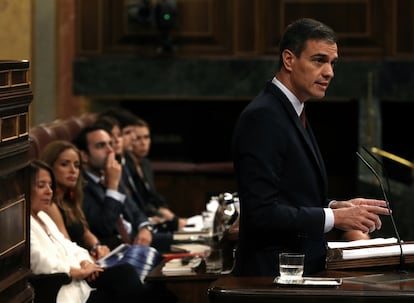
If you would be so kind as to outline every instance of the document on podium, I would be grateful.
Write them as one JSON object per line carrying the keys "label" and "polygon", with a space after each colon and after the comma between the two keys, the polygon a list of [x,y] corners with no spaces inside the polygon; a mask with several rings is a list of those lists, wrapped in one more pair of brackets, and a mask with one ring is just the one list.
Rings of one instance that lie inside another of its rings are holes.
{"label": "document on podium", "polygon": [[327,269],[342,268],[347,268],[366,267],[390,265],[398,264],[400,262],[401,248],[404,255],[405,263],[414,263],[414,242],[402,242],[400,246],[395,238],[389,238],[385,239],[381,238],[376,238],[368,240],[362,240],[347,242],[328,242],[327,261]]}
{"label": "document on podium", "polygon": [[346,241],[337,241],[339,242],[332,241],[328,242],[328,249],[343,248],[361,247],[366,246],[380,245],[391,244],[397,244],[397,238],[393,237],[389,238],[376,238],[364,240]]}
{"label": "document on podium", "polygon": [[[379,257],[398,256],[401,254],[401,250],[399,244],[393,244],[395,245],[383,246],[374,247],[360,248],[356,248],[342,251],[342,257],[344,260],[348,260],[366,258]],[[402,250],[405,255],[409,255],[414,254],[414,243],[406,244],[402,243]]]}

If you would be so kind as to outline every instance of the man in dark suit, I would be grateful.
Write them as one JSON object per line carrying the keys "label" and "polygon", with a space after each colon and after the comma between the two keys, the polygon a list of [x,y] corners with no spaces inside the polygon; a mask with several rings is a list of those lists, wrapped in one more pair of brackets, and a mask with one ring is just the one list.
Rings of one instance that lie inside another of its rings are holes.
{"label": "man in dark suit", "polygon": [[147,157],[151,144],[150,127],[147,122],[126,110],[118,108],[110,108],[100,114],[98,120],[115,119],[121,128],[124,150],[120,159],[123,174],[122,178],[123,182],[140,209],[148,216],[155,229],[162,232],[181,230],[185,225],[187,220],[184,218],[180,218],[169,209],[165,198],[156,190],[152,168],[150,161]]}
{"label": "man in dark suit", "polygon": [[111,146],[111,136],[105,129],[99,126],[94,126],[83,129],[74,141],[81,153],[82,167],[82,173],[86,182],[84,188],[83,210],[91,230],[101,241],[112,248],[121,242],[126,242],[141,245],[150,245],[162,251],[168,250],[172,240],[172,236],[163,234],[154,236],[152,233],[152,226],[146,215],[137,207],[135,203],[127,193],[122,190],[121,175],[122,177],[122,167],[116,159],[114,152]]}
{"label": "man in dark suit", "polygon": [[300,252],[305,254],[304,275],[324,270],[326,251],[326,233],[335,228],[342,230],[359,230],[367,234],[381,227],[380,215],[388,215],[385,201],[359,198],[346,201],[329,201],[327,197],[327,178],[324,164],[309,122],[301,115],[305,102],[311,98],[323,98],[334,73],[334,65],[338,58],[335,33],[327,26],[313,19],[301,19],[288,26],[280,42],[279,68],[274,78],[268,82],[265,88],[242,112],[235,128],[233,143],[234,160],[241,208],[238,246],[235,271],[235,275],[266,276],[277,276],[279,272],[278,257],[279,252]]}

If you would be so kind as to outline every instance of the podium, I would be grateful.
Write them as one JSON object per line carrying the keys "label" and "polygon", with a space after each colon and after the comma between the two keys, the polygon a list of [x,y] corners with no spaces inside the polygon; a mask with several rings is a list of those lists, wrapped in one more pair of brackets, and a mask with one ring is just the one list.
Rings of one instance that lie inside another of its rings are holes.
{"label": "podium", "polygon": [[372,302],[414,302],[414,242],[404,242],[401,247],[405,253],[405,263],[400,265],[399,251],[400,247],[394,238],[379,239],[362,240],[347,242],[329,242],[326,266],[327,270],[311,276],[315,280],[324,280],[319,278],[328,278],[341,281],[341,283],[316,283],[312,285],[285,285],[274,283],[274,277],[222,277],[212,283],[208,291],[209,303],[259,303],[263,302],[292,303],[299,302],[304,303],[309,302],[313,303]]}
{"label": "podium", "polygon": [[315,286],[295,286],[287,285],[281,286],[273,283],[274,278],[270,277],[223,277],[213,282],[208,290],[208,298],[210,303],[296,303],[337,303],[362,302],[367,303],[414,302],[414,274],[397,274],[394,270],[385,271],[381,270],[377,271],[372,270],[370,271],[327,271],[320,274],[319,277],[342,278],[342,285],[333,287]]}

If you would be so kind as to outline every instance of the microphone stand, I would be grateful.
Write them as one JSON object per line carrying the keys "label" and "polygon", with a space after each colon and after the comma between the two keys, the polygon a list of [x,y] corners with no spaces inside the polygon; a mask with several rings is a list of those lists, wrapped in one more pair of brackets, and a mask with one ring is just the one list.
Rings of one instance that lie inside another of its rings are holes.
{"label": "microphone stand", "polygon": [[[388,209],[392,224],[394,232],[396,236],[397,240],[397,244],[399,245],[400,251],[400,260],[399,269],[398,271],[402,273],[406,273],[405,266],[405,258],[403,250],[400,236],[397,228],[395,222],[390,206],[388,198],[381,179],[377,172],[375,170],[365,159],[359,152],[355,152],[359,158],[369,169],[374,175],[378,181],[382,192],[383,197],[386,203],[387,209]],[[376,160],[376,158],[368,152],[372,158],[373,156]],[[389,182],[388,185],[389,187]]]}
{"label": "microphone stand", "polygon": [[389,176],[387,168],[386,170],[382,162],[376,157],[373,154],[367,147],[363,146],[362,147],[369,156],[380,165],[383,172],[385,176],[386,184],[388,193],[391,195],[391,189],[389,179],[390,179]]}

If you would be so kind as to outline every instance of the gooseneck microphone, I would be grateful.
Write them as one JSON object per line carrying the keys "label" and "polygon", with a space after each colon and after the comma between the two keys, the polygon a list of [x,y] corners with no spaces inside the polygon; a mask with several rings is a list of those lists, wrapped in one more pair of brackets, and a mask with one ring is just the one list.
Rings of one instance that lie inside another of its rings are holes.
{"label": "gooseneck microphone", "polygon": [[[363,146],[362,147],[365,151],[374,161],[380,165],[384,176],[385,176],[386,186],[386,190],[391,196],[391,188],[390,186],[388,170],[384,167],[383,163],[375,156],[374,155],[367,147]],[[371,150],[373,150],[372,147]]]}
{"label": "gooseneck microphone", "polygon": [[[405,259],[401,242],[401,239],[397,228],[395,222],[390,206],[390,204],[381,178],[374,168],[370,165],[366,159],[357,151],[356,153],[359,158],[368,168],[374,175],[378,181],[382,192],[383,197],[386,203],[387,209],[388,209],[393,228],[395,234],[397,239],[397,244],[399,245],[400,251],[400,267],[401,271],[404,268],[405,264]],[[378,159],[377,159],[366,150],[369,155],[374,158],[378,161]]]}

